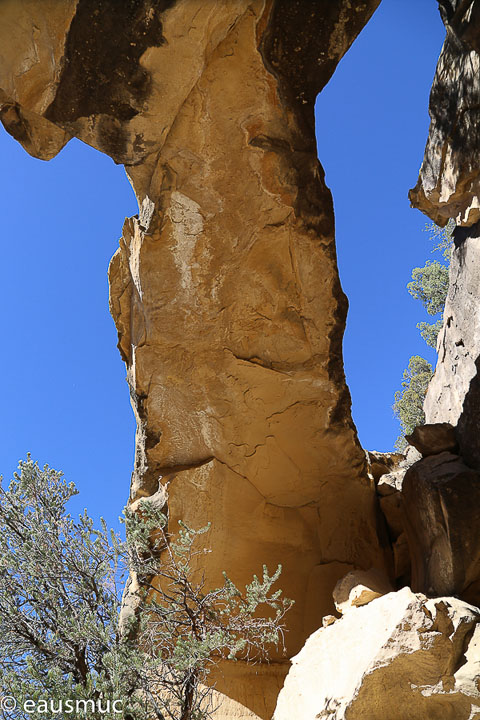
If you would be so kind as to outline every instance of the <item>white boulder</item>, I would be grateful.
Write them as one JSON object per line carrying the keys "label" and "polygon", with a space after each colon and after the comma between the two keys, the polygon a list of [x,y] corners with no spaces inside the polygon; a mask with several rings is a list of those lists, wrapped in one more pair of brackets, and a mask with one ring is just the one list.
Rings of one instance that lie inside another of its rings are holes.
{"label": "white boulder", "polygon": [[428,599],[423,595],[414,593],[407,587],[374,600],[365,606],[352,609],[332,625],[320,629],[312,634],[299,654],[292,659],[292,665],[278,700],[273,720],[480,720],[480,609],[451,597]]}

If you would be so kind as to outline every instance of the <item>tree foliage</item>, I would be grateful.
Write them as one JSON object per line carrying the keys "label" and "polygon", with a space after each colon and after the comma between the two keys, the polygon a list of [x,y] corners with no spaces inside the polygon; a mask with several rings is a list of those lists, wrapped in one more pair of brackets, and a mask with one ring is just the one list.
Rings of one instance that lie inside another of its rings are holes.
{"label": "tree foliage", "polygon": [[[423,267],[414,268],[412,272],[412,281],[407,284],[408,291],[414,298],[419,300],[429,315],[434,316],[443,312],[448,291],[450,257],[453,239],[454,223],[451,219],[443,229],[432,223],[425,228],[436,243],[432,252],[441,252],[443,257],[442,261],[436,260],[427,260]],[[417,325],[423,338],[430,347],[436,348],[438,334],[442,326],[442,316],[433,323],[421,322]]]}
{"label": "tree foliage", "polygon": [[[280,567],[271,577],[265,567],[261,579],[256,578],[241,592],[225,574],[223,586],[207,591],[198,561],[207,550],[197,543],[207,529],[195,530],[183,525],[175,538],[167,530],[167,516],[147,502],[138,504],[138,512],[125,511],[128,545],[103,525],[97,530],[86,512],[75,521],[66,510],[67,501],[78,492],[58,472],[46,466],[42,469],[28,457],[19,467],[7,489],[0,485],[0,714],[6,718],[120,718],[127,720],[201,720],[211,716],[211,690],[205,687],[211,667],[225,656],[250,660],[265,655],[268,644],[282,642],[282,619],[291,603],[270,589],[280,574]],[[128,570],[135,582],[136,609],[120,633],[118,624],[122,585]],[[269,612],[265,618],[257,616],[257,608],[264,606]]]}
{"label": "tree foliage", "polygon": [[403,372],[402,390],[395,392],[395,398],[394,411],[400,422],[401,426],[401,434],[397,441],[396,446],[398,449],[403,450],[406,444],[404,436],[412,433],[416,426],[424,424],[425,418],[423,407],[424,398],[431,378],[433,374],[432,366],[429,362],[420,356],[412,356],[409,361],[408,368]]}
{"label": "tree foliage", "polygon": [[[432,252],[442,252],[443,260],[427,260],[423,267],[413,268],[412,279],[407,286],[408,291],[414,298],[419,300],[429,315],[434,316],[443,312],[448,291],[450,257],[453,240],[454,221],[450,220],[443,229],[432,223],[425,228],[435,243]],[[425,423],[423,404],[428,385],[433,373],[431,363],[417,355],[410,358],[409,364],[403,375],[402,389],[395,393],[394,414],[400,420],[401,432],[395,444],[397,449],[402,450],[406,447],[405,434],[410,434],[416,426]],[[433,323],[423,321],[417,324],[422,337],[429,347],[436,348],[438,336],[443,324],[443,319],[440,315]]]}
{"label": "tree foliage", "polygon": [[409,293],[415,298],[420,300],[429,314],[434,315],[443,311],[448,287],[448,267],[437,261],[432,261],[428,260],[422,268],[415,268],[412,272],[412,280],[407,286]]}

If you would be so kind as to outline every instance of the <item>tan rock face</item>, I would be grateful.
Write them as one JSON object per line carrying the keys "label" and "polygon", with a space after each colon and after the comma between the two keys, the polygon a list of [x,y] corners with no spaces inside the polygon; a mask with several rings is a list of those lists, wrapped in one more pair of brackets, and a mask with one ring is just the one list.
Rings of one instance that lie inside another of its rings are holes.
{"label": "tan rock face", "polygon": [[30,154],[45,160],[53,158],[72,136],[62,128],[50,122],[44,115],[55,96],[60,80],[68,31],[77,5],[76,0],[45,0],[39,3],[34,0],[5,0],[0,8],[2,49],[0,55],[0,119],[10,134],[23,145]]}
{"label": "tan rock face", "polygon": [[[0,80],[4,125],[33,154],[48,158],[73,134],[125,164],[139,202],[139,216],[126,220],[120,246],[110,265],[110,302],[128,375],[138,425],[131,500],[156,493],[159,481],[168,487],[170,528],[174,531],[180,518],[197,528],[211,521],[206,571],[209,584],[218,584],[225,568],[236,583],[244,583],[266,563],[272,569],[282,563],[281,587],[296,603],[289,616],[288,653],[296,652],[333,606],[331,593],[338,579],[354,568],[381,567],[384,562],[376,531],[376,498],[350,415],[350,401],[343,374],[341,347],[347,305],[337,275],[332,201],[316,156],[313,116],[313,100],[379,2],[368,0],[355,7],[346,0],[299,3],[198,0],[124,2],[81,0],[76,4],[51,3],[44,10],[37,45],[46,43],[56,62],[35,56],[34,68],[24,77],[25,60],[33,54],[30,28],[3,57]],[[269,717],[286,668],[278,656],[267,678],[253,669],[226,671],[218,679],[218,687],[262,717]],[[0,7],[0,35],[25,12],[24,5],[12,1]]]}
{"label": "tan rock face", "polygon": [[374,600],[364,607],[354,608],[333,624],[316,631],[308,640],[301,652],[291,660],[293,664],[278,699],[274,720],[395,720],[423,719],[434,720],[478,720],[480,716],[480,610],[453,597],[427,599],[424,595],[414,594],[407,588]]}
{"label": "tan rock face", "polygon": [[450,452],[454,453],[458,451],[458,444],[455,429],[450,423],[440,423],[436,424],[426,424],[416,427],[411,435],[406,435],[405,438],[409,444],[416,448],[420,452],[423,457],[426,457],[444,452]]}

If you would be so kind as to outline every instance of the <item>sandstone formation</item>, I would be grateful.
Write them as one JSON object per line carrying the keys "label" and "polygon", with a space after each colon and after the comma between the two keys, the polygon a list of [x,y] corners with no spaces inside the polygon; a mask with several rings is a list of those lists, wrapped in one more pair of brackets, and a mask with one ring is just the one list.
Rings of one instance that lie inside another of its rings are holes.
{"label": "sandstone formation", "polygon": [[415,428],[411,435],[406,435],[405,438],[409,444],[416,448],[420,452],[423,457],[439,454],[443,452],[454,452],[458,451],[458,444],[455,429],[450,423],[427,423]]}
{"label": "sandstone formation", "polygon": [[425,403],[426,418],[428,423],[448,422],[455,426],[461,454],[472,467],[480,470],[480,390],[478,369],[480,364],[480,304],[479,300],[480,274],[480,236],[478,224],[468,228],[457,228],[451,257],[449,290],[445,306],[443,328],[439,335],[438,344],[439,355],[435,375],[429,386]]}
{"label": "sandstone formation", "polygon": [[[407,456],[362,451],[352,422],[341,349],[347,304],[338,279],[332,200],[316,155],[313,109],[315,99],[380,0],[123,0],[5,0],[0,5],[0,117],[6,129],[35,157],[50,160],[74,136],[124,164],[140,205],[138,215],[125,221],[119,249],[109,265],[110,302],[138,423],[130,502],[168,503],[169,528],[174,533],[181,518],[194,528],[213,523],[205,541],[213,551],[203,558],[208,586],[221,584],[223,569],[241,586],[266,563],[271,570],[282,563],[281,588],[296,604],[288,616],[287,654],[297,653],[279,699],[274,719],[385,720],[480,720],[480,610],[466,603],[480,604],[480,544],[477,538],[480,515],[480,297],[480,133],[480,1],[442,0],[439,6],[448,31],[431,94],[432,125],[419,181],[411,195],[412,203],[441,225],[454,216],[457,224],[438,365],[424,405],[428,425],[412,434]],[[269,719],[290,664],[280,651],[270,664],[223,663],[213,677],[220,702],[217,718]],[[135,612],[134,576],[125,592],[124,615]]]}
{"label": "sandstone formation", "polygon": [[292,661],[293,665],[278,700],[273,720],[421,720],[478,720],[480,716],[480,609],[452,597],[429,599],[420,594],[414,594],[407,588],[376,599],[364,607],[354,608],[332,625],[319,629],[310,637],[302,650]]}
{"label": "sandstone formation", "polygon": [[472,468],[480,469],[480,391],[478,371],[480,360],[480,301],[479,292],[480,242],[478,221],[480,217],[480,164],[479,160],[480,136],[479,132],[480,110],[480,5],[478,1],[445,0],[438,4],[447,30],[446,40],[438,63],[430,100],[431,126],[418,184],[410,193],[412,204],[442,226],[452,217],[456,223],[450,269],[450,286],[444,313],[444,325],[438,339],[438,361],[435,375],[429,387],[425,404],[426,423],[448,422],[456,426],[461,455]]}
{"label": "sandstone formation", "polygon": [[387,577],[379,571],[374,569],[366,571],[352,571],[338,581],[333,591],[333,597],[336,609],[340,614],[344,614],[352,608],[368,604],[372,600],[381,596],[387,594],[393,590],[392,586]]}
{"label": "sandstone formation", "polygon": [[[386,453],[369,453],[370,461],[370,472],[375,472],[374,476],[379,506],[385,522],[388,541],[392,549],[392,558],[393,570],[391,574],[395,581],[395,587],[402,587],[411,582],[411,562],[405,526],[402,492],[403,481],[408,469],[422,458],[416,447],[410,446],[406,450],[405,455]],[[375,456],[375,463],[372,462],[372,456]]]}
{"label": "sandstone formation", "polygon": [[[282,589],[297,602],[289,617],[288,653],[297,653],[306,638],[334,608],[331,593],[338,579],[354,568],[384,567],[384,549],[378,539],[376,496],[350,414],[350,400],[343,373],[341,346],[347,303],[340,286],[336,262],[332,200],[317,159],[313,117],[314,100],[380,0],[352,4],[349,0],[207,0],[21,0],[5,0],[0,7],[0,116],[7,130],[34,156],[49,160],[73,135],[124,164],[139,201],[139,215],[126,220],[120,246],[110,265],[110,300],[137,420],[136,453],[130,500],[157,493],[159,481],[168,487],[170,528],[175,531],[179,517],[196,528],[212,521],[206,570],[209,584],[219,584],[223,568],[241,585],[265,564],[283,564]],[[269,717],[287,666],[280,656],[266,669],[227,665],[217,677],[217,687],[263,718]]]}
{"label": "sandstone formation", "polygon": [[374,451],[369,451],[365,454],[367,455],[368,470],[375,482],[377,482],[383,476],[388,473],[395,471],[399,465],[405,458],[404,454],[400,453],[385,453]]}
{"label": "sandstone formation", "polygon": [[480,474],[466,466],[458,456],[446,452],[420,460],[408,470],[403,481],[402,496],[405,524],[412,563],[412,589],[431,595],[454,595],[480,606],[480,541],[478,530],[480,523]]}
{"label": "sandstone formation", "polygon": [[480,147],[480,136],[478,132],[480,90],[479,77],[480,25],[480,9],[477,0],[466,2],[462,0],[442,0],[438,6],[447,30],[446,39],[439,59],[431,93],[429,109],[431,120],[430,132],[418,183],[410,193],[411,202],[441,226],[445,225],[450,218],[454,218],[457,225],[471,226],[480,219],[480,194],[478,158]]}

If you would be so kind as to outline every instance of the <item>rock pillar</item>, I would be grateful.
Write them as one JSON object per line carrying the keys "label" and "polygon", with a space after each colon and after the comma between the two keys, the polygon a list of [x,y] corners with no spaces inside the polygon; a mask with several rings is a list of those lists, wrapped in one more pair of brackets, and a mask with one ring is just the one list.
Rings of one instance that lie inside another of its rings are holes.
{"label": "rock pillar", "polygon": [[[313,113],[315,97],[379,2],[352,3],[347,0],[164,1],[138,0],[81,0],[73,2],[5,3],[0,10],[0,34],[16,26],[17,35],[0,67],[2,118],[7,129],[36,157],[50,158],[74,135],[124,164],[139,201],[139,215],[126,220],[119,249],[110,264],[110,300],[137,420],[136,454],[130,498],[153,494],[161,481],[168,489],[170,530],[180,518],[195,528],[212,522],[205,571],[209,585],[219,584],[224,568],[236,583],[245,583],[265,563],[272,569],[282,563],[281,587],[296,603],[288,618],[287,653],[297,653],[306,638],[333,609],[331,592],[338,578],[353,568],[382,567],[383,555],[377,538],[375,494],[351,417],[341,349],[347,306],[337,272],[332,199],[317,157]],[[280,655],[266,671],[237,665],[218,677],[218,687],[263,717],[269,717],[285,668]]]}

